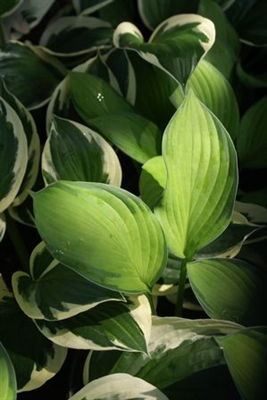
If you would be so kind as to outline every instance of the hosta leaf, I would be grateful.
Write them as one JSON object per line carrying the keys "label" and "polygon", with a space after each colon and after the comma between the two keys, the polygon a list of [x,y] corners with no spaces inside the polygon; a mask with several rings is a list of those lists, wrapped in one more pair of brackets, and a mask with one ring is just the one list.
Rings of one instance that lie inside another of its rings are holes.
{"label": "hosta leaf", "polygon": [[8,207],[8,212],[11,217],[15,220],[26,225],[33,227],[35,227],[35,224],[33,212],[33,203],[32,198],[31,196],[27,196],[27,197],[23,202],[23,203],[17,206],[13,207],[12,205]]}
{"label": "hosta leaf", "polygon": [[151,312],[149,302],[143,294],[142,296],[129,298],[128,304],[111,301],[107,303],[99,305],[87,311],[67,319],[59,321],[51,322],[43,320],[36,320],[35,323],[44,335],[55,343],[61,346],[77,349],[100,350],[106,350],[117,349],[127,351],[147,352],[147,343],[150,337],[151,323]]}
{"label": "hosta leaf", "polygon": [[6,221],[4,213],[0,213],[0,242],[1,242],[5,234],[6,228]]}
{"label": "hosta leaf", "polygon": [[[224,76],[212,65],[208,62],[204,60],[201,60],[188,81],[187,86],[188,88],[192,88],[195,94],[218,118],[230,134],[233,139],[236,137],[239,127],[239,113],[238,104],[233,90],[231,86]],[[172,94],[171,99],[176,106],[181,105],[180,96],[176,99],[177,91]]]}
{"label": "hosta leaf", "polygon": [[142,167],[139,183],[139,190],[142,199],[152,210],[162,195],[166,185],[166,177],[167,179],[165,164],[164,166],[164,161],[162,156],[158,156],[149,159]]}
{"label": "hosta leaf", "polygon": [[116,374],[112,374],[98,379],[91,382],[69,399],[72,400],[94,400],[107,399],[126,400],[135,399],[158,400],[168,400],[168,398],[159,390],[154,386],[141,379],[127,374],[120,373]]}
{"label": "hosta leaf", "polygon": [[93,17],[81,16],[68,16],[64,17],[58,18],[56,20],[49,24],[47,28],[43,31],[39,44],[49,49],[54,54],[58,56],[72,56],[86,53],[95,52],[96,50],[110,47],[112,38],[113,30],[108,22]]}
{"label": "hosta leaf", "polygon": [[241,395],[243,400],[257,399],[262,400],[266,398],[267,392],[266,380],[267,366],[267,327],[250,327],[224,337],[216,338],[218,343],[224,351],[227,364],[234,381]]}
{"label": "hosta leaf", "polygon": [[149,29],[153,30],[164,20],[174,15],[192,12],[196,12],[197,10],[198,1],[194,0],[189,2],[186,0],[181,0],[177,2],[176,0],[154,0],[153,2],[144,0],[138,0],[137,4],[138,6],[138,10],[143,22]]}
{"label": "hosta leaf", "polygon": [[163,228],[171,252],[181,258],[192,258],[197,251],[211,242],[222,233],[230,222],[236,193],[237,181],[237,166],[235,149],[227,132],[220,122],[196,97],[191,90],[185,100],[174,115],[164,132],[162,152],[167,172],[166,188],[160,200],[155,207],[155,212]]}
{"label": "hosta leaf", "polygon": [[29,189],[31,189],[35,182],[37,177],[39,168],[40,152],[40,143],[36,125],[32,116],[28,110],[24,107],[22,103],[11,94],[6,88],[3,81],[0,81],[0,91],[3,97],[14,110],[17,114],[23,126],[24,130],[27,140],[28,154],[28,158],[27,167],[18,194],[13,202],[12,206],[17,206],[23,202],[27,198]]}
{"label": "hosta leaf", "polygon": [[1,167],[0,172],[0,212],[4,211],[14,200],[18,192],[26,170],[28,157],[27,144],[27,139],[21,122],[19,117],[12,107],[2,98],[0,98],[0,123],[1,127],[0,132],[1,143],[0,150]]}
{"label": "hosta leaf", "polygon": [[115,46],[118,47],[136,51],[142,57],[147,61],[160,68],[169,74],[180,84],[184,86],[198,62],[208,51],[213,45],[215,38],[215,31],[213,23],[208,19],[196,14],[183,14],[173,16],[162,22],[154,31],[149,39],[148,43],[145,44],[143,36],[139,29],[131,23],[125,22],[119,24],[114,33],[113,40]]}
{"label": "hosta leaf", "polygon": [[1,373],[0,378],[0,396],[1,400],[15,400],[16,398],[16,378],[14,369],[12,363],[8,354],[4,347],[0,341],[0,369]]}
{"label": "hosta leaf", "polygon": [[92,118],[100,117],[106,114],[114,113],[123,111],[134,112],[133,107],[124,99],[106,82],[102,79],[91,74],[87,74],[80,72],[70,72],[69,75],[72,100],[77,111],[82,118],[88,123]]}
{"label": "hosta leaf", "polygon": [[[0,69],[1,75],[4,75],[6,85],[9,91],[13,93],[28,109],[32,109],[38,107],[48,100],[56,86],[64,76],[63,74],[63,70],[59,67],[58,62],[53,64],[51,56],[44,60],[45,56],[45,53],[39,49],[38,51],[33,47],[29,45],[14,41],[10,41],[0,50],[1,64]],[[37,87],[39,91],[35,91]],[[18,58],[21,61],[18,63]]]}
{"label": "hosta leaf", "polygon": [[140,163],[144,163],[152,157],[154,157],[160,154],[160,149],[162,134],[156,125],[152,122],[135,113],[122,111],[117,113],[105,115],[97,118],[92,119],[87,123],[99,131],[105,138],[113,143],[121,150],[132,158]]}
{"label": "hosta leaf", "polygon": [[30,259],[30,275],[24,272],[20,271],[15,272],[12,277],[12,284],[15,297],[21,309],[31,318],[37,319],[56,320],[65,319],[94,307],[99,304],[111,300],[124,300],[120,293],[108,290],[93,284],[70,269],[64,266],[52,257],[45,247],[42,241],[34,250]]}
{"label": "hosta leaf", "polygon": [[157,220],[147,206],[139,198],[124,190],[106,184],[81,182],[69,182],[59,181],[33,195],[36,223],[39,232],[53,256],[61,262],[91,281],[105,287],[115,290],[134,293],[149,292],[161,274],[166,262],[166,247],[163,233]]}
{"label": "hosta leaf", "polygon": [[84,125],[68,120],[55,117],[50,130],[50,134],[45,144],[42,156],[42,171],[45,182],[48,184],[58,180],[88,181],[108,183],[116,186],[120,186],[122,177],[122,173],[119,160],[113,148],[98,134]]}
{"label": "hosta leaf", "polygon": [[61,369],[66,357],[67,349],[58,346],[49,341],[40,333],[31,319],[30,319],[21,311],[13,297],[5,288],[2,284],[0,294],[0,340],[7,351],[14,367],[17,380],[17,386],[19,391],[26,391],[35,389],[39,387],[54,376]]}
{"label": "hosta leaf", "polygon": [[77,14],[89,14],[93,13],[103,7],[114,1],[115,0],[72,0],[72,2]]}
{"label": "hosta leaf", "polygon": [[221,350],[214,340],[214,336],[235,332],[240,329],[240,325],[232,323],[228,321],[204,320],[196,320],[192,321],[173,317],[154,317],[152,319],[152,327],[150,340],[148,348],[148,355],[141,353],[110,352],[109,363],[105,362],[104,356],[102,352],[92,352],[86,361],[84,371],[84,381],[86,383],[105,375],[120,372],[125,372],[145,380],[153,385],[156,385],[159,389],[163,389],[199,371],[225,364],[224,356]]}
{"label": "hosta leaf", "polygon": [[240,161],[241,167],[254,169],[267,167],[266,155],[267,151],[267,140],[265,132],[265,128],[267,123],[267,96],[265,96],[251,106],[244,115],[241,120],[240,129],[237,139],[237,148],[238,156]]}
{"label": "hosta leaf", "polygon": [[206,259],[187,264],[188,277],[194,292],[201,305],[209,316],[216,319],[225,319],[237,322],[245,326],[252,325],[261,325],[266,324],[267,320],[266,310],[264,306],[267,300],[266,287],[267,289],[267,281],[261,271],[243,261],[235,259]]}
{"label": "hosta leaf", "polygon": [[1,18],[2,18],[8,15],[13,12],[20,6],[23,1],[24,0],[8,0],[4,2],[1,2],[0,7],[0,14]]}

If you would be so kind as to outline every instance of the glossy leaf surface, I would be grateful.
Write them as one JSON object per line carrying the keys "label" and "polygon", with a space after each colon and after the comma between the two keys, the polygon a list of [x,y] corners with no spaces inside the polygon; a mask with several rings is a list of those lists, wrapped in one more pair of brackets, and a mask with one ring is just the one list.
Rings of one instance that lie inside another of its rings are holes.
{"label": "glossy leaf surface", "polygon": [[254,399],[265,399],[267,394],[266,378],[267,368],[267,327],[251,327],[227,336],[216,339],[219,344],[222,348],[224,352],[228,367],[235,383],[243,399],[247,400]]}
{"label": "glossy leaf surface", "polygon": [[16,398],[16,378],[14,369],[11,361],[9,356],[1,342],[0,345],[0,372],[1,370],[0,379],[0,396],[1,400],[15,400]]}
{"label": "glossy leaf surface", "polygon": [[167,172],[166,187],[162,197],[155,207],[155,213],[164,230],[170,250],[180,258],[191,258],[200,249],[212,241],[221,234],[230,222],[236,193],[237,181],[237,166],[235,149],[228,133],[220,122],[196,97],[191,90],[186,98],[169,123],[164,133],[162,148],[162,153]]}
{"label": "glossy leaf surface", "polygon": [[109,185],[97,183],[59,181],[33,195],[36,223],[39,232],[53,256],[89,280],[102,286],[118,291],[135,293],[148,292],[161,274],[166,262],[166,248],[164,235],[157,220],[148,207],[139,198],[124,190]]}
{"label": "glossy leaf surface", "polygon": [[188,276],[193,290],[197,298],[204,309],[211,318],[231,320],[246,326],[266,324],[267,320],[266,312],[263,305],[267,303],[267,297],[266,293],[267,283],[266,277],[256,268],[240,260],[234,259],[209,259],[190,263],[187,265]]}

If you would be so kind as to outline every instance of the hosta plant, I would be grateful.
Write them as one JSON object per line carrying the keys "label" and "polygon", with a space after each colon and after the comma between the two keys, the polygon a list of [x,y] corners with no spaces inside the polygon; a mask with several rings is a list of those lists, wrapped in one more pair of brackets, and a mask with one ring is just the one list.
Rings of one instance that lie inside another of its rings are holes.
{"label": "hosta plant", "polygon": [[43,399],[53,395],[59,400],[108,399],[265,399],[267,392],[267,318],[266,233],[267,211],[266,182],[267,120],[266,34],[266,13],[264,1],[245,1],[89,0],[41,1],[11,0],[0,5],[0,158],[0,229],[1,247],[0,304],[0,398],[4,400]]}

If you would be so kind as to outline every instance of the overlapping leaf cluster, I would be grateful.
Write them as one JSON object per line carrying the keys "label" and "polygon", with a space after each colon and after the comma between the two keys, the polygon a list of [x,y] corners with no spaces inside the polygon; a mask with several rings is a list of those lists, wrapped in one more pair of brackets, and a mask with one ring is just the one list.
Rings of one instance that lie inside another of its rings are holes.
{"label": "overlapping leaf cluster", "polygon": [[[18,255],[19,265],[8,274],[4,267],[0,279],[0,378],[0,399],[20,399],[20,392],[42,393],[44,382],[52,382],[74,352],[79,359],[79,379],[70,400],[92,399],[131,398],[159,399],[223,398],[266,399],[265,379],[267,368],[266,260],[264,256],[267,214],[266,181],[266,156],[267,76],[262,66],[266,60],[266,14],[263,1],[231,1],[103,0],[41,1],[11,0],[0,5],[0,78],[0,239],[4,250],[9,236]],[[39,243],[25,249],[19,235],[23,226]],[[258,178],[259,184],[246,189],[246,181],[251,175]],[[163,298],[174,312],[160,311]],[[73,389],[66,385],[64,395]],[[69,381],[74,381],[72,369]]]}

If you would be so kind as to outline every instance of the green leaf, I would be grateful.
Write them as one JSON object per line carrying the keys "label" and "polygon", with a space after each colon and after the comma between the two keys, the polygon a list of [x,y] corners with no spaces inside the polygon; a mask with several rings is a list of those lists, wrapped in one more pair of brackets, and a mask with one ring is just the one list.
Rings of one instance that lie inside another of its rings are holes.
{"label": "green leaf", "polygon": [[[200,101],[202,101],[217,117],[229,133],[234,140],[239,130],[239,112],[238,105],[235,94],[232,87],[224,76],[220,73],[218,69],[208,62],[204,60],[201,60],[188,81],[187,88],[191,88]],[[178,92],[179,89],[171,95],[172,102],[178,107],[181,103],[181,97]]]}
{"label": "green leaf", "polygon": [[146,44],[143,37],[139,29],[131,23],[125,22],[119,24],[114,33],[113,40],[115,46],[118,47],[136,51],[142,57],[147,61],[160,68],[170,75],[180,84],[184,86],[199,60],[207,53],[214,43],[215,37],[215,31],[213,23],[208,19],[196,14],[183,14],[173,16],[162,22],[154,31]]}
{"label": "green leaf", "polygon": [[1,370],[0,379],[0,396],[1,400],[16,400],[16,378],[14,369],[12,363],[8,354],[1,342],[0,343],[0,372]]}
{"label": "green leaf", "polygon": [[[21,101],[26,108],[31,109],[42,106],[50,98],[54,89],[64,76],[64,70],[54,59],[39,48],[38,50],[33,46],[15,41],[9,41],[0,51],[0,55],[1,61],[0,72],[5,78],[5,83],[9,91],[17,98]],[[18,58],[20,61],[18,64]]]}
{"label": "green leaf", "polygon": [[4,213],[0,213],[0,242],[1,242],[5,234],[6,228],[6,221]]}
{"label": "green leaf", "polygon": [[26,391],[35,389],[41,386],[48,380],[52,378],[61,368],[66,358],[67,350],[54,344],[43,336],[36,327],[32,320],[27,317],[21,310],[11,294],[3,284],[1,276],[0,278],[0,340],[7,351],[14,367],[17,380],[17,386],[19,391]]}
{"label": "green leaf", "polygon": [[115,0],[73,0],[72,2],[74,7],[77,14],[91,14],[112,2]]}
{"label": "green leaf", "polygon": [[58,18],[47,26],[47,27],[43,32],[40,39],[40,45],[49,49],[51,53],[59,57],[70,56],[75,56],[88,53],[93,53],[97,50],[109,48],[111,45],[113,30],[109,22],[100,20],[99,18],[84,16],[63,16],[65,17]]}
{"label": "green leaf", "polygon": [[122,177],[122,173],[119,160],[113,148],[97,133],[85,126],[76,122],[55,117],[51,127],[49,136],[45,144],[42,156],[42,171],[45,182],[48,184],[58,180],[88,181],[108,183],[116,186],[120,186]]}
{"label": "green leaf", "polygon": [[174,115],[164,132],[162,150],[163,157],[167,172],[166,188],[154,211],[162,226],[171,252],[181,258],[192,258],[195,253],[219,236],[226,228],[230,221],[233,209],[237,184],[237,164],[234,146],[226,130],[220,122],[196,97],[191,90],[185,100]]}
{"label": "green leaf", "polygon": [[1,18],[5,17],[10,14],[12,13],[22,4],[23,0],[6,0],[5,2],[1,2],[0,7],[0,14]]}
{"label": "green leaf", "polygon": [[50,255],[42,241],[34,250],[30,259],[30,275],[24,272],[20,271],[15,272],[12,277],[12,285],[15,297],[21,309],[31,318],[35,319],[58,320],[65,319],[94,307],[103,302],[110,301],[124,301],[123,297],[120,293],[108,290],[93,284],[67,267],[61,264]]}
{"label": "green leaf", "polygon": [[265,276],[256,268],[243,261],[235,259],[206,259],[187,264],[188,277],[192,288],[198,300],[205,311],[211,318],[231,320],[246,326],[266,324],[267,320],[266,312],[264,306],[267,300],[266,287],[267,289],[267,281]]}
{"label": "green leaf", "polygon": [[89,310],[67,319],[53,322],[42,320],[36,320],[35,323],[41,331],[48,339],[61,346],[77,349],[94,350],[100,350],[102,351],[114,349],[133,352],[132,351],[147,353],[147,343],[150,337],[151,325],[151,311],[149,303],[146,296],[142,295],[137,297],[130,297],[127,304],[118,302],[111,301],[107,303],[100,304]]}
{"label": "green leaf", "polygon": [[223,349],[228,367],[235,383],[243,399],[248,400],[254,399],[265,400],[267,393],[266,379],[267,371],[267,327],[251,327],[227,336],[216,339],[221,348]]}
{"label": "green leaf", "polygon": [[237,138],[237,151],[240,162],[242,168],[248,168],[252,169],[263,168],[267,168],[266,154],[267,152],[267,140],[265,132],[265,128],[267,123],[267,96],[265,96],[251,106],[242,117],[241,121],[239,134]]}
{"label": "green leaf", "polygon": [[135,293],[148,292],[161,274],[166,262],[166,246],[164,236],[158,221],[147,206],[139,198],[124,190],[106,184],[81,182],[70,182],[58,181],[37,193],[33,194],[35,215],[37,228],[52,255],[61,262],[91,281],[105,287],[118,291]]}
{"label": "green leaf", "polygon": [[0,84],[0,93],[2,94],[3,98],[13,109],[17,114],[23,126],[27,141],[28,154],[27,167],[18,193],[16,197],[13,202],[12,206],[17,206],[23,202],[28,195],[29,189],[31,189],[35,182],[38,174],[39,169],[40,153],[40,142],[39,137],[34,119],[30,113],[23,105],[23,104],[10,93],[5,86],[4,82],[1,79]]}
{"label": "green leaf", "polygon": [[87,122],[94,118],[102,116],[106,114],[116,113],[121,111],[134,112],[133,108],[115,89],[102,79],[94,75],[80,72],[70,72],[69,75],[72,100],[77,111],[82,118]]}
{"label": "green leaf", "polygon": [[158,156],[149,159],[142,167],[142,169],[139,181],[139,187],[140,195],[143,201],[152,209],[153,209],[162,195],[166,185],[166,181],[167,177],[163,158],[162,156]]}
{"label": "green leaf", "polygon": [[0,153],[1,164],[0,175],[0,212],[4,211],[13,201],[18,193],[26,170],[28,157],[27,144],[27,139],[21,122],[19,117],[12,107],[2,98],[0,98],[0,136],[1,140]]}
{"label": "green leaf", "polygon": [[189,2],[186,0],[182,0],[178,1],[174,0],[154,0],[153,2],[144,0],[138,0],[137,4],[139,13],[141,18],[143,22],[149,29],[153,30],[163,21],[169,17],[173,15],[188,13],[192,13],[197,11],[197,5],[198,1],[194,0]]}
{"label": "green leaf", "polygon": [[102,399],[117,400],[145,399],[148,400],[169,400],[166,396],[154,386],[141,379],[127,374],[120,373],[116,374],[112,374],[98,379],[91,382],[69,399],[70,400],[98,400]]}
{"label": "green leaf", "polygon": [[121,372],[130,374],[145,380],[160,389],[164,389],[172,384],[188,377],[199,371],[202,371],[217,366],[225,364],[225,360],[222,352],[214,339],[214,335],[222,335],[232,333],[240,329],[241,326],[228,321],[204,320],[189,320],[173,317],[159,317],[153,316],[151,335],[148,348],[148,355],[141,353],[110,352],[109,363],[105,362],[105,355],[101,352],[92,352],[88,357],[85,363],[84,374],[84,379],[85,383],[105,375]]}
{"label": "green leaf", "polygon": [[137,114],[130,112],[125,112],[121,111],[121,112],[106,115],[89,120],[88,124],[99,131],[106,139],[110,141],[126,154],[139,163],[144,163],[152,157],[154,157],[160,154],[160,149],[162,134],[156,125],[152,122]]}

